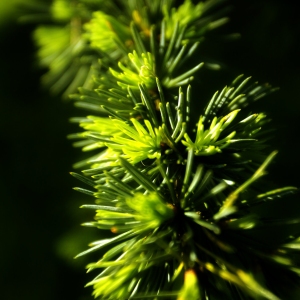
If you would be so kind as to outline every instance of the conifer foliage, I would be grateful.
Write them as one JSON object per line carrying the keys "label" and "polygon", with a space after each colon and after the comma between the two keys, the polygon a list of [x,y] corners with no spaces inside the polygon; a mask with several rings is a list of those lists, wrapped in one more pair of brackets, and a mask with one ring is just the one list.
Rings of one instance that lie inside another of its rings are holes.
{"label": "conifer foliage", "polygon": [[[250,77],[239,76],[225,87],[216,87],[217,92],[204,102],[199,97],[202,89],[192,84],[205,64],[196,54],[206,34],[227,22],[221,0],[194,1],[150,0],[55,0],[51,8],[52,24],[40,25],[35,32],[35,39],[39,47],[38,54],[41,65],[49,68],[43,79],[52,91],[62,93],[75,101],[75,105],[90,112],[85,118],[72,118],[83,129],[78,133],[70,134],[70,138],[75,140],[74,145],[88,153],[86,159],[74,165],[83,171],[70,173],[87,186],[75,189],[90,196],[90,202],[81,207],[95,210],[95,219],[83,225],[99,228],[99,240],[91,243],[89,248],[77,256],[87,255],[91,252],[99,251],[99,260],[89,264],[87,269],[97,274],[87,286],[93,286],[93,295],[99,299],[175,299],[179,300],[248,299],[295,299],[288,295],[288,290],[296,290],[300,280],[299,237],[289,235],[279,243],[269,244],[255,236],[259,230],[267,227],[274,231],[280,227],[300,220],[277,220],[269,213],[268,218],[257,213],[257,207],[273,201],[282,201],[282,196],[296,192],[296,187],[280,187],[265,191],[260,183],[276,153],[266,148],[267,132],[263,129],[270,120],[263,112],[250,113],[246,106],[275,90],[270,85],[254,83]],[[200,101],[204,109],[194,121],[191,115],[191,105]]]}

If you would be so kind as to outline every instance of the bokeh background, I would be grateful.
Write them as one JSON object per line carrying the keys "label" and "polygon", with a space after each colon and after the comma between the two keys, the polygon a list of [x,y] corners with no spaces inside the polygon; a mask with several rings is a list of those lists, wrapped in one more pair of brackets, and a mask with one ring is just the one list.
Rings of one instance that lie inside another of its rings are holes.
{"label": "bokeh background", "polygon": [[[41,88],[39,78],[45,71],[38,68],[35,59],[35,46],[32,40],[32,32],[38,24],[25,24],[17,21],[22,12],[21,0],[0,0],[0,197],[0,279],[1,291],[0,298],[4,300],[84,300],[91,299],[91,289],[82,287],[93,277],[85,274],[84,267],[88,258],[73,260],[74,255],[84,250],[88,243],[97,237],[97,232],[91,229],[80,228],[80,223],[91,219],[93,215],[78,208],[88,200],[84,196],[72,190],[72,186],[81,185],[68,174],[72,169],[72,164],[78,160],[80,154],[78,149],[73,149],[71,143],[65,138],[69,133],[76,132],[77,128],[69,123],[68,119],[79,114],[70,102],[61,100],[58,96],[50,96],[46,90]],[[227,1],[233,7],[230,15],[231,21],[220,33],[240,32],[241,38],[233,41],[212,38],[202,49],[202,53],[224,64],[224,70],[220,72],[207,72],[205,77],[200,78],[198,95],[202,95],[204,100],[240,74],[251,75],[260,82],[267,82],[280,87],[279,91],[263,100],[255,106],[259,110],[263,110],[272,116],[274,125],[277,129],[272,141],[274,148],[280,151],[275,163],[270,169],[269,179],[281,186],[288,185],[300,186],[299,174],[300,166],[299,152],[300,148],[300,94],[300,27],[299,14],[295,4],[282,0],[232,0]],[[278,216],[300,216],[300,204],[297,195],[283,200],[273,208]],[[25,0],[37,5],[51,1]]]}

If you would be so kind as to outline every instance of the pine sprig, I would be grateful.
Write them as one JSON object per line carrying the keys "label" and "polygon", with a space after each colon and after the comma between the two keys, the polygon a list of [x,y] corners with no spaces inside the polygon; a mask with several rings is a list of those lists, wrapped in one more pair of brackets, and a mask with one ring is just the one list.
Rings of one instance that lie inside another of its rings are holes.
{"label": "pine sprig", "polygon": [[[92,115],[72,119],[84,130],[69,137],[77,140],[74,145],[94,154],[74,166],[83,169],[83,174],[71,174],[90,187],[74,189],[95,199],[81,208],[96,210],[95,219],[82,225],[97,228],[102,232],[109,232],[110,236],[91,243],[90,248],[80,253],[78,257],[102,249],[104,256],[87,266],[89,272],[100,269],[100,273],[88,285],[94,288],[93,296],[100,299],[175,299],[179,300],[218,299],[285,299],[285,285],[273,287],[271,273],[283,273],[287,278],[300,275],[299,236],[289,236],[270,245],[255,236],[258,229],[276,230],[276,226],[300,223],[300,219],[279,220],[269,215],[258,214],[255,208],[299,191],[294,187],[285,187],[268,190],[260,187],[261,178],[277,152],[268,150],[266,124],[271,120],[262,112],[249,113],[246,106],[276,90],[269,85],[261,85],[241,76],[212,96],[199,116],[197,124],[190,124],[191,102],[196,101],[191,89],[202,91],[193,85],[193,78],[200,73],[203,61],[194,55],[207,33],[227,22],[220,1],[210,0],[196,4],[188,0],[179,5],[174,0],[114,1],[81,0],[72,2],[55,0],[52,7],[53,25],[38,28],[36,34],[41,62],[50,69],[46,76],[52,84],[71,96],[77,107],[89,110]],[[48,37],[59,38],[59,43],[53,45]]]}

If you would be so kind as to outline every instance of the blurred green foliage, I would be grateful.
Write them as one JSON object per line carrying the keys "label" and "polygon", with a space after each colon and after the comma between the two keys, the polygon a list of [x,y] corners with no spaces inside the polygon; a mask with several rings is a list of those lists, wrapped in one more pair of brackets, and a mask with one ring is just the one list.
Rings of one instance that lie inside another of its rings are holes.
{"label": "blurred green foliage", "polygon": [[8,2],[4,1],[1,1],[0,4],[0,26],[2,26],[8,21],[15,17],[16,10],[16,6],[22,2],[22,0],[12,0]]}

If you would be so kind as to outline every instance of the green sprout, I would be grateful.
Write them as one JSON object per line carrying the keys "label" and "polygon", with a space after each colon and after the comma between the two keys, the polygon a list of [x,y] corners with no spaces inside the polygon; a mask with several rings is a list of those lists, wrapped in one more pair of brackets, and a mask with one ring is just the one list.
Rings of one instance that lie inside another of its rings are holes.
{"label": "green sprout", "polygon": [[[117,120],[114,122],[119,129],[119,133],[114,135],[114,136],[111,140],[117,144],[108,145],[111,149],[118,150],[120,149],[124,154],[124,157],[128,159],[133,165],[139,162],[148,158],[151,159],[159,159],[161,156],[161,152],[160,145],[163,140],[163,138],[161,130],[155,128],[153,129],[149,121],[144,119],[144,122],[149,132],[135,119],[131,119],[132,124],[134,125],[134,129],[131,127]],[[124,135],[119,135],[121,131]]]}
{"label": "green sprout", "polygon": [[177,299],[178,300],[183,300],[187,299],[196,300],[200,298],[200,294],[198,280],[194,270],[192,269],[185,271],[184,278],[184,284],[182,290],[181,290]]}
{"label": "green sprout", "polygon": [[58,21],[67,21],[71,19],[75,14],[74,7],[76,7],[69,2],[70,1],[62,0],[55,0],[52,5],[51,8],[51,13],[54,19]]}
{"label": "green sprout", "polygon": [[130,31],[129,27],[123,24],[116,18],[100,11],[98,11],[93,14],[93,17],[90,22],[85,25],[86,33],[88,38],[91,42],[91,46],[104,52],[109,53],[112,57],[116,58],[120,57],[121,54],[119,50],[120,46],[119,45],[132,43],[131,40]]}
{"label": "green sprout", "polygon": [[236,133],[235,131],[231,132],[229,135],[224,138],[220,139],[219,138],[221,134],[226,128],[234,119],[239,111],[240,110],[235,110],[218,121],[217,117],[214,118],[211,124],[209,129],[204,130],[203,119],[202,115],[199,120],[197,130],[195,142],[194,144],[186,132],[184,135],[186,141],[181,141],[187,148],[189,150],[193,149],[195,151],[195,155],[212,155],[218,153],[220,153],[222,149],[229,145],[230,141],[232,140]]}
{"label": "green sprout", "polygon": [[[191,39],[198,37],[202,35],[208,31],[216,28],[225,24],[229,19],[225,17],[215,20],[213,16],[211,16],[203,18],[203,15],[208,11],[215,5],[217,5],[219,1],[210,1],[204,2],[202,1],[195,5],[191,0],[187,0],[181,5],[177,8],[173,7],[170,11],[165,5],[163,12],[166,22],[166,37],[170,40],[177,23],[181,25],[179,26],[185,27],[185,32],[184,37]],[[202,27],[197,27],[198,23],[201,23]]]}
{"label": "green sprout", "polygon": [[[95,117],[91,116],[87,119],[92,121],[92,123],[84,121],[80,125],[88,131],[78,135],[89,139],[83,148],[83,151],[89,151],[94,149],[107,147],[118,155],[121,155],[127,159],[132,163],[135,164],[148,158],[151,159],[159,159],[161,156],[161,149],[160,145],[164,141],[164,137],[162,129],[153,128],[151,124],[148,120],[144,120],[147,131],[134,117],[130,121],[133,126],[128,125],[126,122],[114,119]],[[111,151],[109,155],[113,155]]]}
{"label": "green sprout", "polygon": [[172,217],[174,214],[172,206],[169,206],[164,203],[156,193],[151,193],[147,195],[140,194],[136,194],[133,198],[128,198],[126,202],[127,202],[128,206],[135,210],[138,213],[134,216],[136,220],[143,222],[147,224],[144,228],[152,228],[154,229],[160,226],[164,222]]}
{"label": "green sprout", "polygon": [[155,67],[153,59],[151,53],[142,53],[140,58],[135,50],[134,52],[128,54],[130,60],[134,68],[134,70],[124,66],[121,62],[118,64],[123,73],[120,73],[112,69],[110,69],[113,76],[119,80],[118,83],[123,89],[127,90],[129,87],[133,89],[137,89],[139,84],[145,84],[148,89],[152,89],[156,86],[156,82]]}

